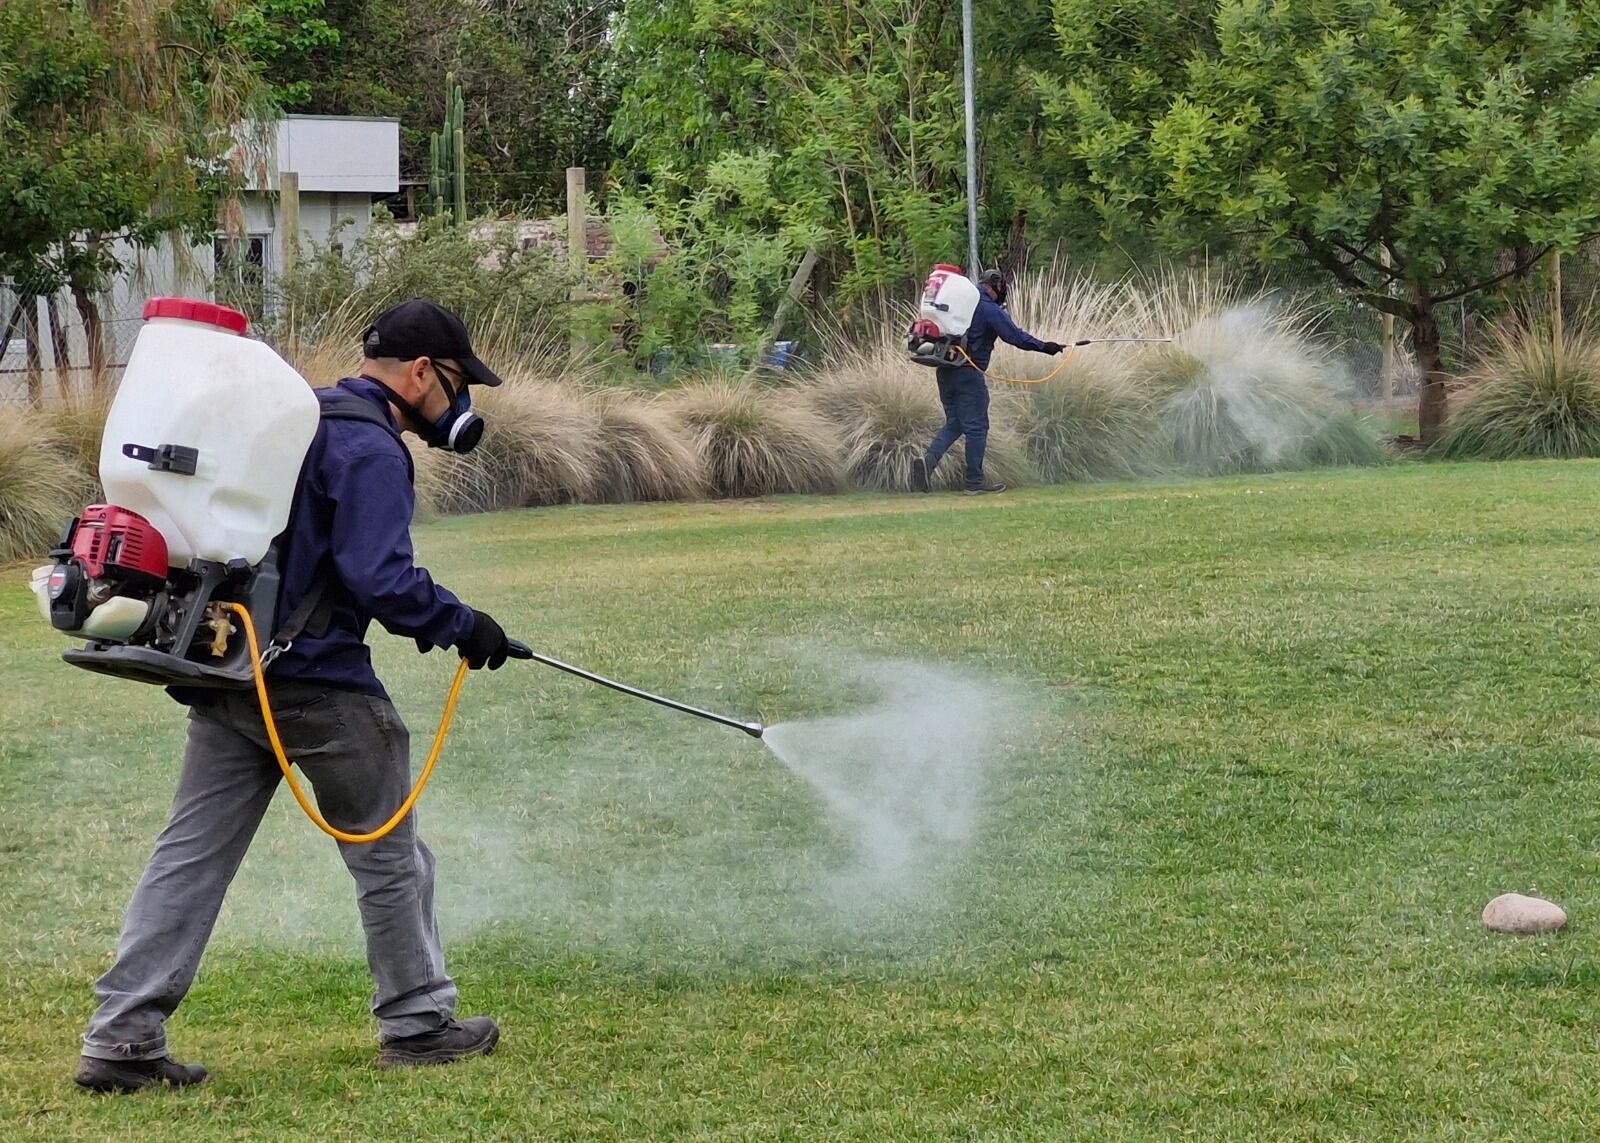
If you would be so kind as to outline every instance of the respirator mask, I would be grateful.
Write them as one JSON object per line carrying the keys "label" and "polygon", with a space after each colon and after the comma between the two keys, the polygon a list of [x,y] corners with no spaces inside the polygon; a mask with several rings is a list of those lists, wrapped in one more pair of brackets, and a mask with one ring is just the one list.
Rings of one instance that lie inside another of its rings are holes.
{"label": "respirator mask", "polygon": [[[477,446],[485,431],[485,421],[473,409],[467,377],[435,360],[430,360],[430,365],[440,386],[449,398],[449,407],[438,418],[429,418],[417,407],[376,378],[366,375],[366,379],[378,385],[392,402],[406,413],[414,430],[429,447],[448,449],[459,454],[468,453]],[[377,332],[369,331],[365,344],[369,356],[375,356],[379,350]]]}

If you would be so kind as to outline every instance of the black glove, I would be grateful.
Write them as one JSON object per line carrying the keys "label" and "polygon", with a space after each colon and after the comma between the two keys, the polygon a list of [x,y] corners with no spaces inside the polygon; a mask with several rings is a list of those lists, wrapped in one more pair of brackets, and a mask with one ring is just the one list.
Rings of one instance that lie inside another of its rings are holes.
{"label": "black glove", "polygon": [[476,670],[486,666],[491,670],[496,670],[503,666],[509,654],[509,640],[501,626],[490,616],[480,611],[473,610],[474,623],[470,634],[456,646],[461,656],[466,660],[470,668]]}
{"label": "black glove", "polygon": [[1057,342],[1045,342],[1043,348],[1044,352],[1051,355],[1058,355],[1063,352],[1066,347],[1064,344]]}

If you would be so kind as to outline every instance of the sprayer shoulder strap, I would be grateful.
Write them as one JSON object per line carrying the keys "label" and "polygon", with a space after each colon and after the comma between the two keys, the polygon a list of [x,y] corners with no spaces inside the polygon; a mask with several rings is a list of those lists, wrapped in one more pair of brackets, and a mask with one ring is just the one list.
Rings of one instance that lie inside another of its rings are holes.
{"label": "sprayer shoulder strap", "polygon": [[273,635],[272,643],[287,648],[303,633],[309,631],[315,638],[326,634],[332,615],[332,603],[327,596],[327,578],[322,578],[315,582],[301,599],[294,610]]}
{"label": "sprayer shoulder strap", "polygon": [[394,427],[385,412],[368,400],[350,392],[335,389],[323,391],[319,396],[322,419],[365,422],[380,427],[394,439],[406,461],[409,476],[414,480],[415,471],[410,452],[406,447],[400,434]]}
{"label": "sprayer shoulder strap", "polygon": [[[313,637],[320,637],[326,634],[332,619],[333,604],[327,593],[329,579],[325,575],[315,581],[285,621],[279,626],[272,639],[272,644],[287,648],[303,633],[309,632]],[[414,468],[409,451],[383,411],[371,402],[355,394],[337,390],[326,390],[319,394],[320,415],[323,420],[339,420],[364,422],[380,427],[395,439],[406,459],[408,470],[414,480]]]}

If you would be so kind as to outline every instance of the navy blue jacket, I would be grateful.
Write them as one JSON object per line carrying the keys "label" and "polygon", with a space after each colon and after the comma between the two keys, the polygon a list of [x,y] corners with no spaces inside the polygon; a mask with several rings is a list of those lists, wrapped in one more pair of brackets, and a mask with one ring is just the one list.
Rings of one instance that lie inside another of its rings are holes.
{"label": "navy blue jacket", "polygon": [[[303,633],[268,668],[271,681],[294,681],[388,697],[374,672],[364,636],[374,618],[389,632],[441,646],[455,645],[471,633],[473,612],[416,564],[409,531],[415,500],[409,456],[397,437],[378,425],[360,421],[323,419],[304,460],[287,528],[279,539],[281,585],[277,622],[283,625],[316,580],[326,579],[325,600],[333,605],[326,634]],[[373,382],[346,378],[337,386],[375,404],[398,432],[386,396]]]}
{"label": "navy blue jacket", "polygon": [[1046,353],[1045,343],[1019,328],[1004,308],[984,293],[981,297],[966,335],[967,352],[978,369],[987,369],[992,357],[996,342],[1000,340],[1020,349]]}

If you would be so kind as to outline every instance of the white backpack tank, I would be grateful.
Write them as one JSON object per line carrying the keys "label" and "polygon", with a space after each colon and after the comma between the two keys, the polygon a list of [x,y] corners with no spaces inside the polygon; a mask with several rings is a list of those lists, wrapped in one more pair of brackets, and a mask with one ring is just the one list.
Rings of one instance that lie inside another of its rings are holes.
{"label": "white backpack tank", "polygon": [[934,267],[927,280],[919,309],[919,317],[935,323],[943,337],[954,338],[962,336],[968,331],[980,299],[979,288],[954,265],[939,264]]}
{"label": "white backpack tank", "polygon": [[307,382],[266,344],[243,336],[248,320],[238,312],[205,302],[163,297],[151,301],[105,425],[99,464],[107,501],[146,517],[166,539],[170,566],[185,567],[194,559],[258,563],[287,522],[300,468],[319,421],[319,404]]}

